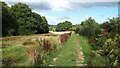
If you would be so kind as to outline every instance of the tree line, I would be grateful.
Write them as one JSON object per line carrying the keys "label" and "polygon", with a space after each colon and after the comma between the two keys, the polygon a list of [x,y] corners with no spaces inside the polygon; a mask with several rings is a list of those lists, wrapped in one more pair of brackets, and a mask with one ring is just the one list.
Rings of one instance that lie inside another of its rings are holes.
{"label": "tree line", "polygon": [[38,14],[34,12],[32,12],[32,10],[28,5],[23,3],[19,3],[15,4],[10,7],[4,2],[0,2],[2,5],[2,36],[8,36],[15,35],[13,36],[20,35],[28,35],[35,34],[48,33],[49,31],[49,26],[46,18],[45,17]]}
{"label": "tree line", "polygon": [[57,24],[56,31],[65,31],[69,30],[72,26],[72,23],[70,21],[66,21],[62,23],[61,22]]}

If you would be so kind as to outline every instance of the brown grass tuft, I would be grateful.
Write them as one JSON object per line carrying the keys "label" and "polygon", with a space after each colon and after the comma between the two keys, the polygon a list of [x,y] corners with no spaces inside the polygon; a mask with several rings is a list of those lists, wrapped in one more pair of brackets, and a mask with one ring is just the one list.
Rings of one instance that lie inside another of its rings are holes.
{"label": "brown grass tuft", "polygon": [[47,39],[44,39],[43,42],[43,47],[46,51],[50,50],[51,44]]}
{"label": "brown grass tuft", "polygon": [[37,44],[29,39],[28,40],[22,43],[22,45],[34,45]]}

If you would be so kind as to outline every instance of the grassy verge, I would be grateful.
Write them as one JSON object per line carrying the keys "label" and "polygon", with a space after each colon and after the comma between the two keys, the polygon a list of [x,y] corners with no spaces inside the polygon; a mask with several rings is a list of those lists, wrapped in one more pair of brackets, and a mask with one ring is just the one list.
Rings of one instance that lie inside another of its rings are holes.
{"label": "grassy verge", "polygon": [[88,42],[88,39],[82,36],[77,36],[79,37],[80,45],[81,45],[84,56],[84,64],[89,64],[90,63],[91,55],[92,50],[91,47]]}
{"label": "grassy verge", "polygon": [[[29,60],[27,58],[29,57],[26,56],[25,49],[23,46],[8,46],[10,47],[2,48],[2,55],[3,59],[2,57],[2,63],[5,65],[21,65],[27,60]],[[27,64],[25,65],[29,65],[31,64]]]}
{"label": "grassy verge", "polygon": [[92,47],[89,43],[87,38],[82,36],[79,36],[80,41],[80,45],[81,45],[83,51],[84,57],[85,61],[84,59],[84,64],[87,64],[89,66],[104,66],[106,63],[105,58],[102,56],[94,52],[96,51],[92,50]]}

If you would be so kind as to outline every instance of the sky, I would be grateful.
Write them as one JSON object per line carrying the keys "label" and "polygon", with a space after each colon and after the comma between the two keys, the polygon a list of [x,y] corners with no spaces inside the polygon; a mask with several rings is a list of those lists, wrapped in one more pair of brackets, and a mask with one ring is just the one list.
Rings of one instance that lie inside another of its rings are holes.
{"label": "sky", "polygon": [[97,23],[103,23],[103,22],[108,20],[108,18],[117,17],[118,15],[118,1],[120,0],[1,0],[7,3],[8,5],[9,6],[10,6],[19,2],[26,3],[32,10],[32,12],[35,12],[41,15],[41,16],[45,16],[46,17],[49,24],[54,25],[59,24],[57,23],[63,22],[67,20],[67,21],[71,21],[73,25],[77,24],[81,24],[80,23],[85,20],[89,17],[91,17],[95,19]]}

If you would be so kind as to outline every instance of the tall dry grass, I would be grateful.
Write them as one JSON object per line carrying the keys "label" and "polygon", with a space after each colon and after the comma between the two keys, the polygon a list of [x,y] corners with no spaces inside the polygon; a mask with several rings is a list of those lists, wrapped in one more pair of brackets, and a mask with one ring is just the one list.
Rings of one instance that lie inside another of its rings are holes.
{"label": "tall dry grass", "polygon": [[[45,54],[47,54],[47,53],[52,51],[55,50],[60,49],[58,48],[62,47],[61,45],[67,41],[71,35],[71,31],[70,33],[65,33],[57,35],[58,34],[43,35],[27,36],[15,36],[2,38],[2,42],[0,42],[1,46],[3,47],[2,50],[4,50],[3,57],[4,61],[5,60],[3,64],[4,65],[6,64],[10,65],[10,63],[8,64],[7,60],[9,60],[9,58],[12,56],[13,57],[15,58],[10,59],[11,61],[12,59],[15,61],[12,61],[12,64],[15,65],[40,65],[44,63],[45,62],[43,62],[46,56],[50,56]],[[21,59],[15,56],[21,56],[20,54],[16,54],[16,53],[20,53],[19,52],[23,54],[25,54]],[[12,55],[10,56],[5,53],[11,54]],[[20,51],[22,50],[19,48],[21,48],[25,51]],[[20,50],[16,50],[16,46],[18,49]],[[13,48],[10,50],[11,47],[15,47]],[[18,59],[21,61],[20,63],[18,60]],[[25,61],[26,59],[26,63]],[[23,47],[20,47],[21,46]]]}

